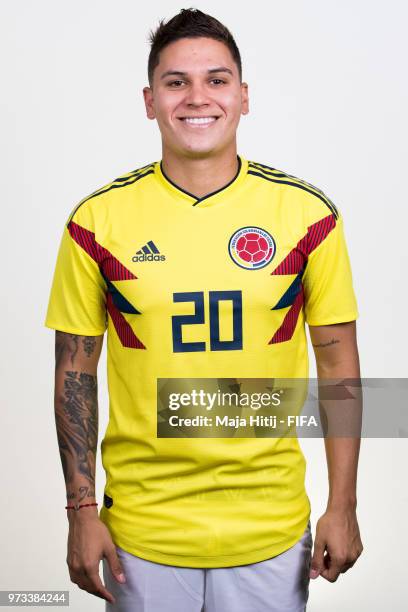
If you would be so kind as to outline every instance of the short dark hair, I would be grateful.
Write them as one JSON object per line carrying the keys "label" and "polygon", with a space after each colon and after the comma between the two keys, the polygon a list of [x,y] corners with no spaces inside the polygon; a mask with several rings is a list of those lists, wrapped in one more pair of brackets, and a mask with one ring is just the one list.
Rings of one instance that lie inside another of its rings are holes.
{"label": "short dark hair", "polygon": [[150,31],[149,40],[151,47],[148,60],[148,77],[150,85],[152,84],[154,71],[160,60],[160,52],[168,45],[173,42],[183,38],[194,38],[203,37],[210,38],[224,43],[229,49],[238,69],[240,79],[242,82],[242,66],[240,53],[235,41],[230,31],[219,21],[215,18],[195,8],[183,9],[176,15],[166,22],[164,19],[160,20],[158,26],[155,31]]}

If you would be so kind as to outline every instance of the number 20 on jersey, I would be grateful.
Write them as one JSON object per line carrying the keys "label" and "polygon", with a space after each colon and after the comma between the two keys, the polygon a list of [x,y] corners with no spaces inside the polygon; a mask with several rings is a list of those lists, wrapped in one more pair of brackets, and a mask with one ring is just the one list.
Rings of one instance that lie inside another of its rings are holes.
{"label": "number 20 on jersey", "polygon": [[[209,309],[209,314],[210,346],[210,351],[231,350],[242,350],[243,343],[242,322],[242,292],[237,290],[232,290],[228,291],[208,291]],[[173,352],[199,352],[207,350],[205,341],[187,342],[183,342],[182,337],[183,326],[202,324],[206,323],[204,306],[205,300],[205,292],[182,292],[173,294],[173,299],[175,303],[184,302],[192,302],[195,306],[193,314],[181,315],[172,315]],[[220,320],[219,303],[222,301],[229,301],[232,305],[232,326],[233,336],[231,340],[220,340]]]}

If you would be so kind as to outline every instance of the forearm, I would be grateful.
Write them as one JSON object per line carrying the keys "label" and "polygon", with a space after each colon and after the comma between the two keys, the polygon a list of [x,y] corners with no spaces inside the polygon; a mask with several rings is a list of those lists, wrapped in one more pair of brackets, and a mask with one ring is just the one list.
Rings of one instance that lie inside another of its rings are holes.
{"label": "forearm", "polygon": [[[319,381],[319,396],[321,409],[324,411],[328,434],[325,438],[325,448],[327,461],[329,486],[328,509],[355,509],[357,502],[357,474],[360,442],[362,407],[362,398],[360,382],[360,369],[354,324],[344,324],[324,327],[312,330],[311,334],[316,357],[317,370]],[[320,399],[320,388],[328,383],[336,386],[340,392],[338,402],[332,400],[326,403]],[[346,398],[339,383],[345,379],[353,379],[353,387],[346,388],[350,396]]]}
{"label": "forearm", "polygon": [[[352,387],[353,397],[348,400],[342,399],[337,402],[333,412],[333,407],[327,411],[329,430],[331,425],[330,421],[331,415],[334,422],[332,435],[325,437],[325,448],[327,461],[329,486],[328,508],[344,509],[349,508],[355,508],[357,503],[357,475],[360,441],[358,429],[361,417],[361,390],[359,386],[360,376],[358,363],[347,362],[337,364],[331,367],[318,367],[319,381],[329,379],[336,383],[348,378],[354,379],[357,386]],[[352,437],[336,437],[336,429],[344,429]]]}
{"label": "forearm", "polygon": [[95,498],[95,466],[98,432],[97,377],[81,370],[60,369],[56,371],[55,418],[60,456],[66,485],[67,500],[73,503],[80,502],[85,498]]}
{"label": "forearm", "polygon": [[325,444],[328,468],[329,484],[329,493],[327,507],[341,510],[349,508],[355,509],[357,504],[357,472],[360,443],[360,439],[356,438],[325,438]]}
{"label": "forearm", "polygon": [[[91,357],[95,347],[95,338],[70,335],[57,332],[55,380],[55,396],[54,401],[57,436],[66,489],[67,504],[73,505],[95,502],[95,471],[98,436],[98,417],[97,376],[95,362]],[[91,507],[85,511],[95,511],[95,507]]]}

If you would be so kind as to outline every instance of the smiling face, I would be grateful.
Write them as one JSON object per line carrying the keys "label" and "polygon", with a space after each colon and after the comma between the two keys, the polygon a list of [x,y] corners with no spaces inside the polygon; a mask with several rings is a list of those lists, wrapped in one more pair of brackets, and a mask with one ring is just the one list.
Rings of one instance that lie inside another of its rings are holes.
{"label": "smiling face", "polygon": [[236,149],[236,132],[241,114],[248,113],[248,88],[246,83],[241,83],[237,66],[227,46],[223,43],[213,39],[201,38],[184,38],[170,44],[161,51],[159,64],[154,71],[152,86],[143,89],[147,115],[149,119],[156,119],[162,136],[163,150],[186,157],[204,157],[218,153],[230,147]]}

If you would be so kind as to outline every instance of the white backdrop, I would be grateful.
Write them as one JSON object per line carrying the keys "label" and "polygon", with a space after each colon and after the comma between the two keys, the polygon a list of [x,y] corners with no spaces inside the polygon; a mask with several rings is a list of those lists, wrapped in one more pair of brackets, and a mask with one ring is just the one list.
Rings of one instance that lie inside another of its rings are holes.
{"label": "white backdrop", "polygon": [[[3,323],[1,441],[1,589],[70,589],[72,611],[103,611],[105,602],[82,591],[70,581],[65,561],[67,528],[64,483],[57,445],[53,409],[54,333],[43,326],[57,250],[66,216],[80,199],[121,174],[161,158],[159,133],[156,124],[145,119],[142,92],[147,80],[148,31],[163,17],[170,17],[185,5],[173,1],[148,3],[125,0],[72,0],[68,2],[16,0],[0,5],[0,36],[3,92],[1,97],[2,239],[2,317]],[[407,131],[406,26],[408,11],[405,1],[335,0],[202,2],[193,5],[217,17],[231,29],[242,52],[245,81],[249,82],[250,114],[241,121],[238,150],[247,158],[277,167],[319,186],[333,199],[343,213],[360,313],[358,332],[362,372],[365,377],[406,377],[407,221],[406,174],[408,135]],[[407,440],[363,440],[360,464],[358,512],[365,551],[356,566],[332,585],[321,578],[312,583],[308,612],[383,612],[385,608],[400,612],[407,609],[406,570],[408,566],[408,496],[406,482]],[[301,441],[308,461],[307,486],[313,509],[313,526],[326,505],[327,483],[323,440]],[[100,440],[107,425],[106,356],[104,347],[100,370]],[[97,492],[100,500],[105,479],[98,455]]]}

